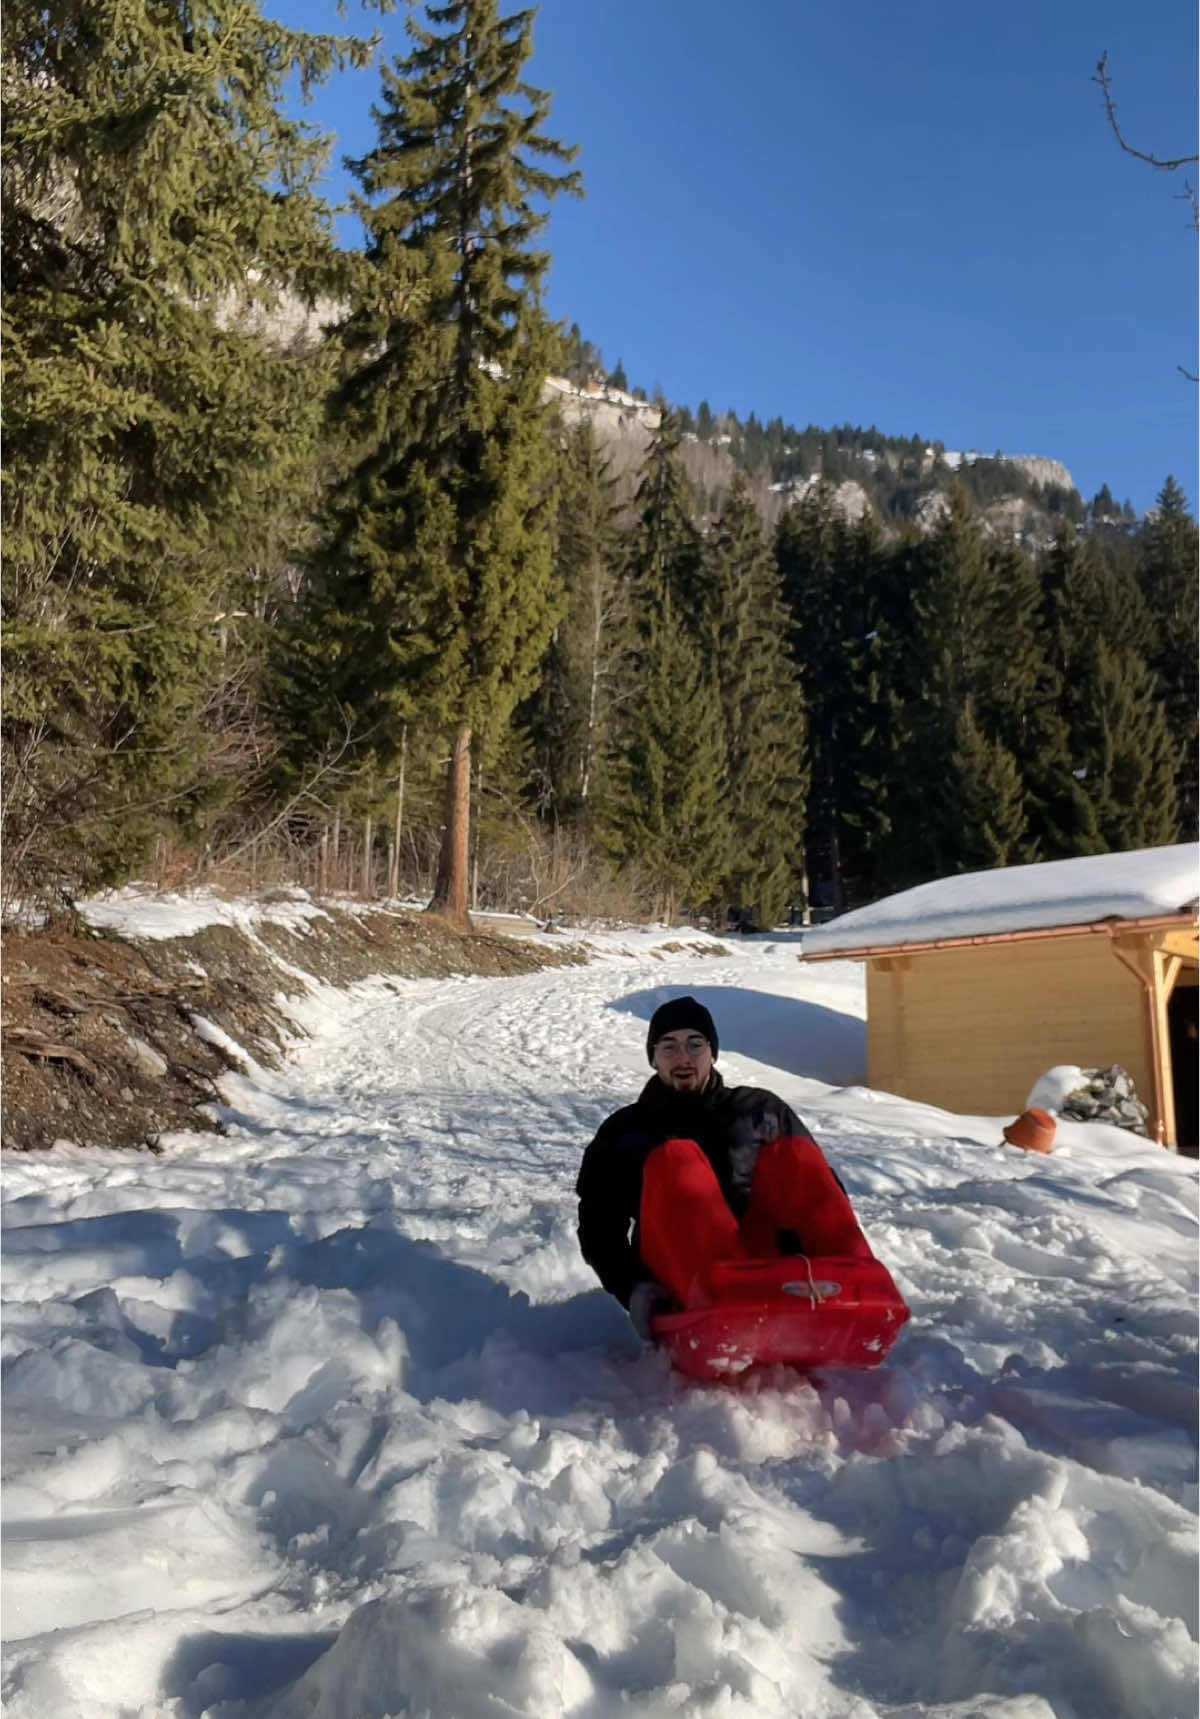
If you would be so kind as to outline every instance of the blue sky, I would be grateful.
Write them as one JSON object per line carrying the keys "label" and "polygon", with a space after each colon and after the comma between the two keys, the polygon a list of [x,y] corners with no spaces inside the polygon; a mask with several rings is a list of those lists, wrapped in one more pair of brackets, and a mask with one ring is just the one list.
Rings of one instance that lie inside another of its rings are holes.
{"label": "blue sky", "polygon": [[[781,0],[542,0],[528,79],[554,93],[551,133],[579,145],[586,199],[556,202],[547,240],[554,259],[547,295],[551,314],[579,326],[632,381],[677,403],[827,426],[849,422],[979,450],[1042,454],[1065,462],[1086,498],[1104,482],[1142,512],[1172,471],[1196,503],[1197,389],[1177,369],[1197,370],[1197,251],[1181,175],[1160,174],[1121,153],[1107,126],[1093,68],[1107,49],[1122,127],[1136,148],[1174,158],[1196,150],[1197,9],[1187,0],[1012,0],[1004,7],[962,0],[859,0],[854,7]],[[378,70],[343,74],[320,93],[309,115],[338,136],[333,162],[371,147]],[[298,26],[338,29],[336,9],[317,0],[268,0],[268,10]],[[404,51],[404,8],[382,20],[350,3],[350,25],[383,32],[383,55]],[[348,183],[339,169],[329,183],[336,199]]]}

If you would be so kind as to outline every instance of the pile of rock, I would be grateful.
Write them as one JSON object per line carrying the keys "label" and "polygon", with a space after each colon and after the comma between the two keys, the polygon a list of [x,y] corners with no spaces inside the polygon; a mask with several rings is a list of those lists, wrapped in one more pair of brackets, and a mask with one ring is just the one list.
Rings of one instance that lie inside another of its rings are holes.
{"label": "pile of rock", "polygon": [[1082,1083],[1067,1094],[1057,1107],[1058,1113],[1062,1118],[1087,1122],[1104,1122],[1148,1138],[1148,1108],[1137,1096],[1133,1080],[1119,1064],[1099,1069],[1081,1069]]}

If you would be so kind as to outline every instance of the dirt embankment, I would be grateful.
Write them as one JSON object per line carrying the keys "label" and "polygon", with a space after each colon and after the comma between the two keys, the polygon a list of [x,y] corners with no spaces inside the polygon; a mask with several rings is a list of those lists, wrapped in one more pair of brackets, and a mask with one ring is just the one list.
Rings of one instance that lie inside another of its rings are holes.
{"label": "dirt embankment", "polygon": [[462,935],[430,916],[396,911],[348,912],[326,904],[316,917],[271,920],[269,900],[249,929],[229,923],[211,924],[190,935],[135,942],[76,922],[33,932],[8,930],[3,935],[2,1142],[5,1147],[36,1150],[63,1141],[96,1146],[156,1146],[160,1135],[178,1129],[218,1129],[210,1107],[218,1097],[215,1082],[239,1061],[220,1041],[223,1034],[268,1067],[298,1031],[278,999],[305,994],[307,976],[340,987],[377,974],[409,979],[474,974],[499,976],[585,960],[581,953],[485,934]]}

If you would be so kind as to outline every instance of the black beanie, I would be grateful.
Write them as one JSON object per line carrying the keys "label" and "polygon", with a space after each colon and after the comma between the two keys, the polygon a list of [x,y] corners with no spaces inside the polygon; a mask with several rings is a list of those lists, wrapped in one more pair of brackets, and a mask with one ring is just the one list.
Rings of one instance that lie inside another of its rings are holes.
{"label": "black beanie", "polygon": [[655,1044],[661,1037],[678,1030],[691,1028],[703,1035],[709,1043],[715,1061],[719,1048],[717,1032],[711,1015],[707,1008],[691,996],[681,996],[662,1004],[651,1017],[647,1041],[648,1060],[653,1064]]}

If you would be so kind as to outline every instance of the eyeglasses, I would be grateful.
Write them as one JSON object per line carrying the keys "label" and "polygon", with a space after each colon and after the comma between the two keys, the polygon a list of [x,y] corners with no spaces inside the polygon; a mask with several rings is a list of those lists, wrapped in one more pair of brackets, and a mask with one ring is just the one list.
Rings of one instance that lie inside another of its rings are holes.
{"label": "eyeglasses", "polygon": [[693,1059],[709,1048],[707,1039],[701,1035],[692,1033],[681,1041],[667,1036],[656,1041],[654,1048],[655,1058],[660,1054],[673,1055],[682,1053]]}

